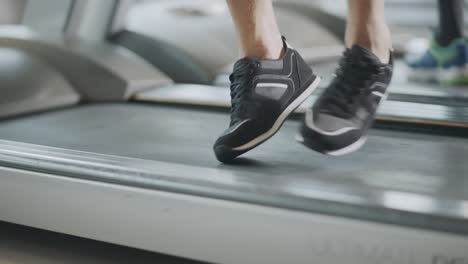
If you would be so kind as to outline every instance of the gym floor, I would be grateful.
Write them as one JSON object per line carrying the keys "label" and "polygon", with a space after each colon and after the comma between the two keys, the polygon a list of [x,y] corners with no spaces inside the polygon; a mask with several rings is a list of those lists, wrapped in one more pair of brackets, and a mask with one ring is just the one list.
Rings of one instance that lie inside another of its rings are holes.
{"label": "gym floor", "polygon": [[90,240],[74,237],[2,222],[0,222],[0,264],[85,264],[136,264],[156,263],[173,264],[195,264],[202,263],[189,260],[118,246]]}

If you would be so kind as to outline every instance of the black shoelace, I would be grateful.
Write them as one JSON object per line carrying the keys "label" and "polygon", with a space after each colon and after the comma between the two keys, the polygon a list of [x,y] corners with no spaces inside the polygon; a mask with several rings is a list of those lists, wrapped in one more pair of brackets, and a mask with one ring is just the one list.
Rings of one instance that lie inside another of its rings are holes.
{"label": "black shoelace", "polygon": [[377,65],[368,58],[364,57],[358,62],[354,61],[350,53],[350,50],[345,51],[335,74],[336,76],[330,86],[330,89],[327,89],[321,100],[322,111],[341,117],[348,118],[354,114],[359,104],[360,100],[368,91],[367,89],[371,81],[377,76],[382,73],[382,66]]}
{"label": "black shoelace", "polygon": [[235,120],[241,116],[243,110],[242,103],[246,101],[246,97],[249,93],[252,88],[252,80],[257,68],[259,64],[255,59],[249,58],[245,58],[235,63],[233,72],[229,78],[231,82],[231,87],[230,85],[231,93],[231,120]]}

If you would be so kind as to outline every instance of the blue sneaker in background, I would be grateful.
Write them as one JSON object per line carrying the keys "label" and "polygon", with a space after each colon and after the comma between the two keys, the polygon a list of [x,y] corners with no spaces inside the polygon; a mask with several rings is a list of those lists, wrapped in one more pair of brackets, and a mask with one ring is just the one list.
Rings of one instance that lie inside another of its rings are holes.
{"label": "blue sneaker in background", "polygon": [[460,38],[453,41],[448,46],[444,47],[438,44],[435,38],[433,38],[429,49],[421,56],[415,60],[408,62],[409,69],[408,76],[409,80],[423,82],[438,82],[442,84],[455,86],[468,85],[468,41],[464,38]]}

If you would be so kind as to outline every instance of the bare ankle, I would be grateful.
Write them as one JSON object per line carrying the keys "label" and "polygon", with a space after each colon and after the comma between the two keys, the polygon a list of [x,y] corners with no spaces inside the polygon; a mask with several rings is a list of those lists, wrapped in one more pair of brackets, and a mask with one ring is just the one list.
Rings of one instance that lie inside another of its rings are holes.
{"label": "bare ankle", "polygon": [[278,59],[282,57],[284,52],[284,46],[280,36],[274,40],[260,40],[247,42],[243,46],[241,51],[241,55],[244,56],[255,57],[259,59],[269,59],[274,60]]}
{"label": "bare ankle", "polygon": [[356,27],[356,30],[349,30],[346,37],[346,44],[349,48],[356,44],[367,48],[373,52],[380,60],[381,62],[385,64],[389,63],[390,58],[390,54],[392,47],[391,35],[390,31],[385,23],[377,24],[373,23],[373,24],[362,26]]}

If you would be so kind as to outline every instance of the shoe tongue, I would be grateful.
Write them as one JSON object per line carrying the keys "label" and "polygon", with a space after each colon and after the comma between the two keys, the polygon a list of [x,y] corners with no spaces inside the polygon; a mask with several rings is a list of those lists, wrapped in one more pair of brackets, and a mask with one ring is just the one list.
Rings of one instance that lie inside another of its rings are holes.
{"label": "shoe tongue", "polygon": [[377,65],[381,65],[382,64],[380,60],[373,52],[366,48],[362,46],[358,45],[353,45],[348,51],[348,55],[352,63],[358,64],[363,62],[365,63]]}

